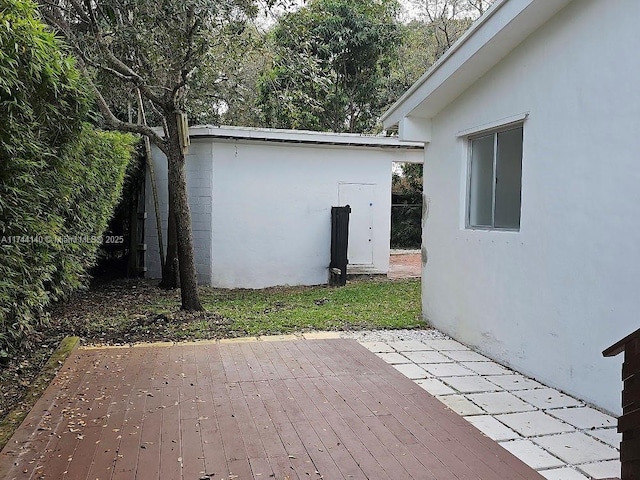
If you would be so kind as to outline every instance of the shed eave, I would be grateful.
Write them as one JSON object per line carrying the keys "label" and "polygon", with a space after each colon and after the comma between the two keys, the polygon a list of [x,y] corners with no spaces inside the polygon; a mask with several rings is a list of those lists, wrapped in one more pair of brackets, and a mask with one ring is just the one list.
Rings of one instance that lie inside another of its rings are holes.
{"label": "shed eave", "polygon": [[411,150],[424,148],[424,144],[417,142],[408,142],[402,141],[396,137],[387,137],[345,133],[316,132],[311,131],[228,126],[213,126],[207,125],[190,127],[189,132],[191,139],[206,138],[225,140],[271,142],[280,143],[288,143],[312,145],[324,145],[403,149]]}

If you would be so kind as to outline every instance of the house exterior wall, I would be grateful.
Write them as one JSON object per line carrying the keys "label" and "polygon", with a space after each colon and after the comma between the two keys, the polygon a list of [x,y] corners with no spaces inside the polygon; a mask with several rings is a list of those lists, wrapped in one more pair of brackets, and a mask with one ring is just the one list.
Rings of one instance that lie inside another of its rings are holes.
{"label": "house exterior wall", "polygon": [[[423,309],[428,320],[436,327],[505,364],[614,413],[620,413],[620,360],[602,358],[601,351],[638,327],[640,260],[640,165],[637,160],[640,135],[640,96],[637,92],[640,64],[638,56],[640,5],[636,0],[601,1],[575,0],[519,46],[447,108],[432,119],[432,141],[425,150],[425,182]],[[521,225],[519,232],[470,230],[465,227],[468,165],[468,140],[457,133],[525,112],[530,113],[524,124]]]}
{"label": "house exterior wall", "polygon": [[[371,184],[373,206],[372,264],[363,268],[369,273],[387,273],[389,260],[391,185],[391,161],[420,161],[422,154],[420,150],[363,147],[216,139],[193,139],[187,158],[187,179],[192,218],[198,282],[224,288],[260,288],[277,285],[310,285],[327,283],[330,252],[331,206],[338,206],[338,194],[341,183]],[[159,278],[161,274],[151,190],[147,179],[146,209],[147,277]],[[154,148],[154,163],[158,183],[166,248],[167,183],[166,158]]]}

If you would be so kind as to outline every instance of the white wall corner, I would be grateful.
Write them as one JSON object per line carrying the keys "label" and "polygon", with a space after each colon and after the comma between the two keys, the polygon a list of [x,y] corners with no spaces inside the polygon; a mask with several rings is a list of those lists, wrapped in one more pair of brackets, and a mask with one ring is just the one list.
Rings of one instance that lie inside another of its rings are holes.
{"label": "white wall corner", "polygon": [[403,117],[399,123],[399,138],[403,141],[413,141],[427,143],[431,142],[431,120],[417,117]]}

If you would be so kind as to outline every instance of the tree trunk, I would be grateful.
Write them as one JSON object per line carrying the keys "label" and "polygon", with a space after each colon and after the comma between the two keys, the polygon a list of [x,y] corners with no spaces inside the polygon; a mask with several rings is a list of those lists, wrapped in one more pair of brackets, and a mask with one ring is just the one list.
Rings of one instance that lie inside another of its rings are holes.
{"label": "tree trunk", "polygon": [[176,115],[172,113],[167,116],[169,139],[167,152],[169,189],[172,194],[169,199],[173,207],[178,250],[178,262],[180,277],[182,309],[188,311],[198,311],[203,310],[200,301],[197,286],[197,281],[194,254],[191,215],[188,201],[185,168],[185,160],[180,143]]}
{"label": "tree trunk", "polygon": [[173,204],[171,191],[169,191],[169,205],[167,231],[167,248],[165,260],[162,271],[162,279],[160,283],[160,288],[171,289],[175,289],[180,286],[179,281],[178,256],[176,227],[174,209],[171,207]]}

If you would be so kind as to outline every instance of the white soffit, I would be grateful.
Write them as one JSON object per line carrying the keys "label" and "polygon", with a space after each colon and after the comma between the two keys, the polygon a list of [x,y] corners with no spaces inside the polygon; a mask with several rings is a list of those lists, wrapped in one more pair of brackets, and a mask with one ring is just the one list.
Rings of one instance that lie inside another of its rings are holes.
{"label": "white soffit", "polygon": [[385,128],[398,124],[404,117],[410,116],[428,119],[433,117],[479,79],[530,35],[568,4],[572,0],[497,0],[486,13],[417,81],[382,117]]}

